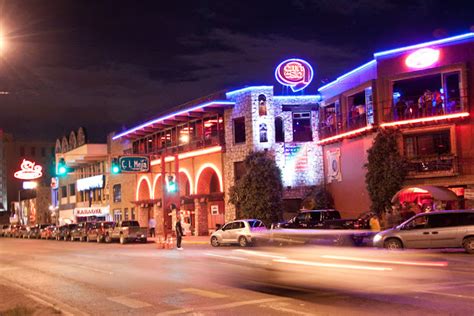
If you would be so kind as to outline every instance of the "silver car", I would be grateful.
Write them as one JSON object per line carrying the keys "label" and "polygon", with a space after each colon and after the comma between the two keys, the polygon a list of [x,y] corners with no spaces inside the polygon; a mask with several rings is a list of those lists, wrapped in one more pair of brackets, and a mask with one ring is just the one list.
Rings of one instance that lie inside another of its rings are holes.
{"label": "silver car", "polygon": [[255,242],[256,234],[266,230],[264,223],[262,221],[255,219],[243,219],[227,223],[221,228],[212,234],[211,237],[210,242],[212,246],[217,247],[223,244],[238,244],[243,247],[245,247]]}
{"label": "silver car", "polygon": [[468,253],[474,253],[474,211],[463,210],[455,211],[438,211],[419,214],[411,218],[398,226],[388,230],[383,231],[375,235],[373,240],[376,247],[392,249],[411,248],[465,248]]}

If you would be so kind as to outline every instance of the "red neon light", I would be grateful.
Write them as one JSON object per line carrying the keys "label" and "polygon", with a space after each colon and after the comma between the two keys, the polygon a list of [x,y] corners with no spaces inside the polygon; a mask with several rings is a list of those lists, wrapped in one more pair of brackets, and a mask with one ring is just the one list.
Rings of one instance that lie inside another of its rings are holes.
{"label": "red neon light", "polygon": [[23,158],[23,162],[21,164],[21,170],[18,171],[14,173],[14,177],[18,179],[25,180],[31,180],[40,178],[43,175],[42,171],[42,167],[34,162],[29,161]]}
{"label": "red neon light", "polygon": [[[215,146],[208,148],[194,151],[180,154],[178,155],[178,159],[182,159],[194,157],[212,153],[218,152],[222,150],[222,146]],[[151,166],[161,164],[161,159],[157,159],[150,162]],[[167,156],[169,157],[165,157],[165,162],[169,162],[174,161],[174,157],[172,156]]]}
{"label": "red neon light", "polygon": [[379,126],[384,127],[391,127],[395,126],[412,124],[419,123],[436,121],[441,120],[452,119],[457,118],[468,117],[470,114],[466,112],[462,112],[462,113],[451,114],[438,116],[422,118],[409,120],[398,121],[396,122],[384,123]]}
{"label": "red neon light", "polygon": [[348,132],[334,136],[323,139],[317,142],[318,145],[337,140],[363,132],[368,131],[373,129],[373,126],[371,125],[366,125],[368,126],[358,129]]}

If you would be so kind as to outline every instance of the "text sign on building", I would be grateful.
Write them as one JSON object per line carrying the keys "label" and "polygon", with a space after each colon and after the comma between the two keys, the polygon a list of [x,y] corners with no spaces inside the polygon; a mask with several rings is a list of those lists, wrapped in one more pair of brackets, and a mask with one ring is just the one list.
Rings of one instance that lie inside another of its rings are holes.
{"label": "text sign on building", "polygon": [[149,172],[150,166],[149,159],[148,157],[130,156],[123,156],[119,158],[119,162],[120,168],[122,172]]}
{"label": "text sign on building", "polygon": [[97,175],[99,176],[87,177],[89,178],[84,178],[77,180],[77,191],[84,191],[94,189],[100,189],[104,187],[104,175]]}
{"label": "text sign on building", "polygon": [[105,216],[109,214],[109,208],[108,206],[106,207],[89,207],[75,208],[73,214],[76,216]]}
{"label": "text sign on building", "polygon": [[20,167],[22,169],[14,173],[14,177],[18,179],[25,180],[32,180],[40,178],[43,174],[42,169],[42,167],[34,162],[23,159],[23,160]]}
{"label": "text sign on building", "polygon": [[295,92],[305,89],[311,82],[313,78],[314,74],[313,69],[309,63],[301,59],[297,59],[288,59],[280,63],[277,67],[275,71],[275,76],[277,81],[284,86],[288,86]]}

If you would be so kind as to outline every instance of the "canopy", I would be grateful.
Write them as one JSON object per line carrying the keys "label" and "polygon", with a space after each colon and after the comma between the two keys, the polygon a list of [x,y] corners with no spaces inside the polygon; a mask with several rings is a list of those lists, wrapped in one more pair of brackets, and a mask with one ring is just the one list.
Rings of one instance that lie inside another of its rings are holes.
{"label": "canopy", "polygon": [[401,194],[406,193],[411,193],[430,194],[434,200],[445,201],[457,201],[458,199],[457,195],[452,191],[444,187],[434,186],[415,186],[411,187],[407,187],[402,189],[395,194],[390,202],[394,203],[398,200]]}

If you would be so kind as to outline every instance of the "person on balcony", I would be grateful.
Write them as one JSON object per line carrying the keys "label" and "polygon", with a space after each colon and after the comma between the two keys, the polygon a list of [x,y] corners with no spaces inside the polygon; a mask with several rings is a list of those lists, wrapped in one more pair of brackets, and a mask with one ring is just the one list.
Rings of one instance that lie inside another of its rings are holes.
{"label": "person on balcony", "polygon": [[397,119],[400,120],[404,119],[405,117],[405,113],[407,106],[405,100],[401,98],[400,97],[395,106],[396,107],[397,115]]}
{"label": "person on balcony", "polygon": [[443,115],[444,113],[443,100],[442,95],[437,89],[434,93],[434,99],[436,115]]}
{"label": "person on balcony", "polygon": [[426,89],[422,97],[423,97],[423,104],[424,112],[426,116],[430,116],[434,114],[433,107],[434,107],[433,104],[434,99],[433,98],[433,92],[428,89]]}

